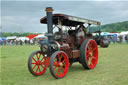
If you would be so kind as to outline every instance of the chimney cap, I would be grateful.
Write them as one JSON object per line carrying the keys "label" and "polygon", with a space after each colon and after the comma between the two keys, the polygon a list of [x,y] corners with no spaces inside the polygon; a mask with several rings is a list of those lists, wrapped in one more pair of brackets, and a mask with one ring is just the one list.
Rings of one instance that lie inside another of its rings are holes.
{"label": "chimney cap", "polygon": [[55,10],[52,9],[52,7],[46,7],[45,11],[47,12],[51,12]]}

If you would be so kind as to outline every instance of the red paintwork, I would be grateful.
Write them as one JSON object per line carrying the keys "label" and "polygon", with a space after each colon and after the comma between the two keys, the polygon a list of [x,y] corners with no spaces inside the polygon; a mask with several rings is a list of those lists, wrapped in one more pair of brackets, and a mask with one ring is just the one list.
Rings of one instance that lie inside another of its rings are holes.
{"label": "red paintwork", "polygon": [[[34,65],[32,68],[33,72],[37,75],[40,75],[44,73],[49,65],[50,62],[50,71],[52,75],[56,78],[61,78],[65,76],[68,70],[69,66],[70,66],[75,62],[79,62],[84,65],[85,64],[91,69],[92,69],[96,66],[98,59],[98,50],[96,42],[94,40],[90,40],[94,38],[93,37],[91,33],[87,32],[87,28],[84,25],[84,23],[88,23],[88,28],[91,24],[100,25],[100,22],[95,21],[86,19],[78,18],[80,17],[75,17],[63,14],[53,14],[49,12],[47,12],[47,16],[44,17],[39,21],[43,24],[48,24],[48,38],[49,42],[48,43],[44,43],[47,45],[47,48],[43,48],[47,50],[46,54],[51,56],[49,56],[45,57],[42,53],[43,53],[45,53],[44,50],[43,52],[41,47],[42,54],[40,51],[31,59],[35,62],[32,62],[32,66],[34,63]],[[56,26],[58,28],[58,32],[55,32],[51,37],[52,31]],[[82,58],[80,58],[81,56],[80,56],[83,51],[84,49],[85,51],[85,56],[82,55]],[[86,44],[86,48],[81,48],[82,43],[84,45],[85,42]],[[64,25],[65,26],[66,26],[66,33],[62,30]],[[85,59],[83,60],[87,62],[83,62],[82,61],[83,57]],[[54,35],[57,35],[56,39],[54,36]],[[58,36],[62,36],[58,38],[57,38]],[[55,27],[52,27],[53,24]],[[54,43],[52,42],[56,42],[56,44]],[[44,44],[41,45],[43,47]],[[89,42],[88,40],[89,38]],[[38,55],[39,53],[39,57]],[[88,41],[85,41],[86,40]],[[58,51],[60,52],[57,52]],[[42,58],[41,56],[42,55]]]}
{"label": "red paintwork", "polygon": [[86,51],[85,55],[86,53],[85,57],[86,55],[86,61],[89,67],[89,68],[93,69],[96,65],[98,60],[98,50],[96,42],[94,40],[90,40],[87,45],[86,49],[85,53]]}
{"label": "red paintwork", "polygon": [[111,33],[120,33],[118,32],[108,32]]}
{"label": "red paintwork", "polygon": [[50,57],[46,57],[48,58],[45,58],[44,64],[48,67],[49,65]]}
{"label": "red paintwork", "polygon": [[56,74],[57,77],[61,77],[60,78],[65,76],[68,70],[69,66],[69,64],[68,60],[69,62],[68,57],[68,56],[64,54],[66,53],[60,52],[59,52],[56,56],[53,63],[54,67],[53,69]]}
{"label": "red paintwork", "polygon": [[30,40],[39,35],[37,34],[33,34],[31,35],[25,36],[30,39]]}
{"label": "red paintwork", "polygon": [[31,62],[32,67],[32,71],[37,75],[41,75],[46,71],[47,67],[48,65],[49,67],[49,63],[50,57],[46,58],[48,57],[44,57],[44,56],[40,51],[35,54],[37,55],[33,55]]}

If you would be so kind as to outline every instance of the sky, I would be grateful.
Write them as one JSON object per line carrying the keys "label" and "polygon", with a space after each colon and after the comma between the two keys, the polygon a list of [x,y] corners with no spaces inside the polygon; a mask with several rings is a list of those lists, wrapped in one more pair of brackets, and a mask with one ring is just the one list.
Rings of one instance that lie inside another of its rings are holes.
{"label": "sky", "polygon": [[75,1],[77,0],[69,1],[65,1],[59,0],[61,1],[54,0],[48,1],[43,1],[26,0],[28,1],[22,0],[2,0],[0,3],[1,5],[0,10],[1,8],[0,26],[0,30],[3,32],[21,32],[19,33],[28,32],[32,32],[36,33],[41,32],[47,32],[47,26],[43,24],[40,23],[40,19],[46,15],[45,8],[48,7],[53,7],[54,10],[53,13],[61,13],[70,15],[75,16],[82,17],[80,18],[85,18],[93,20],[100,21],[102,25],[112,23],[126,21],[128,21],[128,0],[117,0],[113,0],[109,1],[103,0],[96,1],[98,0],[84,1]]}

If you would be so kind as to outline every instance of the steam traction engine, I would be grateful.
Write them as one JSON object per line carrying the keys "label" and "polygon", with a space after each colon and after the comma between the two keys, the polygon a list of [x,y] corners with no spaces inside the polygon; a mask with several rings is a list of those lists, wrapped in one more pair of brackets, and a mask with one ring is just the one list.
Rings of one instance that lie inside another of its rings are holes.
{"label": "steam traction engine", "polygon": [[[67,15],[63,14],[52,14],[53,9],[51,7],[47,7],[45,11],[46,11],[47,16],[44,17],[39,21],[43,24],[47,24],[48,32],[46,35],[48,38],[48,42],[43,42],[40,46],[40,50],[38,51],[33,52],[30,56],[28,62],[28,68],[31,73],[36,76],[44,74],[48,66],[50,68],[50,72],[53,76],[54,77],[58,79],[59,78],[63,78],[66,74],[67,73],[69,68],[74,62],[78,62],[86,69],[91,69],[95,68],[96,65],[98,60],[98,48],[96,43],[95,40],[91,39],[93,38],[91,34],[88,33],[86,29],[88,29],[91,24],[100,25],[100,22],[95,21],[81,18]],[[58,28],[58,31],[57,31],[53,33],[53,29],[56,29],[54,28]],[[88,28],[85,28],[84,24],[86,23],[88,24]],[[65,30],[62,30],[63,29]]]}

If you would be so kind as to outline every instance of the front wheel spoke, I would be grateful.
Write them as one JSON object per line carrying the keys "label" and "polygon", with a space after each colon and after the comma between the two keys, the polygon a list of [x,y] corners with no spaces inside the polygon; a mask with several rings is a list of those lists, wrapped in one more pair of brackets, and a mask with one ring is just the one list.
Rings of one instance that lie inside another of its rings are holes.
{"label": "front wheel spoke", "polygon": [[36,54],[37,59],[39,62],[38,54]]}
{"label": "front wheel spoke", "polygon": [[54,59],[56,63],[57,61],[56,57],[55,59]]}
{"label": "front wheel spoke", "polygon": [[57,64],[57,62],[54,62],[53,65],[56,66]]}
{"label": "front wheel spoke", "polygon": [[58,68],[59,71],[59,75],[60,73],[60,66],[59,69]]}
{"label": "front wheel spoke", "polygon": [[33,64],[37,64],[35,63],[30,63]]}
{"label": "front wheel spoke", "polygon": [[38,64],[39,72],[40,74],[41,71],[39,65]]}
{"label": "front wheel spoke", "polygon": [[54,70],[58,67],[56,66],[52,69]]}
{"label": "front wheel spoke", "polygon": [[54,63],[56,65],[57,63],[57,59],[55,57],[53,65]]}
{"label": "front wheel spoke", "polygon": [[40,61],[41,63],[43,59],[45,60],[44,56]]}
{"label": "front wheel spoke", "polygon": [[41,64],[45,64],[45,60],[44,62],[41,62]]}
{"label": "front wheel spoke", "polygon": [[40,60],[41,52],[38,59]]}
{"label": "front wheel spoke", "polygon": [[59,62],[61,62],[61,60],[62,56],[60,57],[59,58]]}
{"label": "front wheel spoke", "polygon": [[36,72],[37,74],[37,72],[39,68],[39,67],[38,65]]}
{"label": "front wheel spoke", "polygon": [[62,66],[62,70],[64,71],[65,67],[66,66]]}
{"label": "front wheel spoke", "polygon": [[38,62],[34,59],[36,58],[31,58],[36,62]]}
{"label": "front wheel spoke", "polygon": [[66,61],[64,60],[61,62],[64,63]]}
{"label": "front wheel spoke", "polygon": [[60,68],[59,66],[56,74],[58,74],[58,76],[60,72]]}
{"label": "front wheel spoke", "polygon": [[36,64],[35,64],[32,69],[33,70],[36,66]]}
{"label": "front wheel spoke", "polygon": [[62,54],[58,54],[58,57],[62,57]]}

